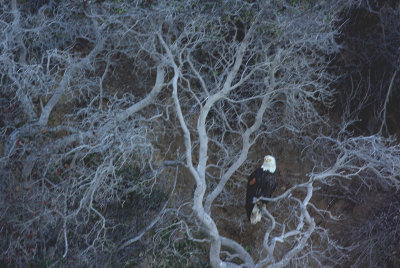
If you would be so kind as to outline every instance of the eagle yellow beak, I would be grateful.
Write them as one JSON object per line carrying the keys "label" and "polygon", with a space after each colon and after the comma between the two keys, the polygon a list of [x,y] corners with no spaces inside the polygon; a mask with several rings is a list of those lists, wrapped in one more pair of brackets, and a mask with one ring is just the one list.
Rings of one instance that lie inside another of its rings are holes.
{"label": "eagle yellow beak", "polygon": [[266,157],[265,160],[266,162],[270,162],[272,160],[268,157]]}

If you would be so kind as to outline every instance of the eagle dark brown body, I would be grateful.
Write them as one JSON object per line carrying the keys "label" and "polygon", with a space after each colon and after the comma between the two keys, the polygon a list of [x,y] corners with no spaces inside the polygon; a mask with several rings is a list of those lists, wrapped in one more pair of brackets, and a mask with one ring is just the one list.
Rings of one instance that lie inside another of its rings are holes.
{"label": "eagle dark brown body", "polygon": [[[265,172],[261,166],[255,170],[248,178],[247,186],[246,201],[246,210],[248,219],[250,220],[251,216],[254,206],[253,199],[255,198],[264,197],[269,198],[272,194],[277,186],[277,182],[274,174],[267,170]],[[267,204],[267,201],[261,201],[262,203]]]}

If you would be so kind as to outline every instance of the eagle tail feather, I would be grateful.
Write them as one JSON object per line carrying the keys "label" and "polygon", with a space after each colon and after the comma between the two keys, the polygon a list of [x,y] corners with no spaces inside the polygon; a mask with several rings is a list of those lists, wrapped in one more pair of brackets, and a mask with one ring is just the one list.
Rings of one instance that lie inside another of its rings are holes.
{"label": "eagle tail feather", "polygon": [[262,211],[262,207],[259,207],[258,203],[256,203],[253,208],[250,219],[251,224],[255,224],[261,221]]}

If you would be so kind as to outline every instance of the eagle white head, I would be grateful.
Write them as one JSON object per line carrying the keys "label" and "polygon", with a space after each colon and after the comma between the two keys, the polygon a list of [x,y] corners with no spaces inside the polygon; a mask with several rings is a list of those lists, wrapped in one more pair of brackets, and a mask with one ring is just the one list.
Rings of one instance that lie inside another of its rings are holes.
{"label": "eagle white head", "polygon": [[264,157],[264,161],[261,167],[264,171],[268,171],[272,173],[274,173],[276,169],[276,161],[274,157],[270,155],[268,155]]}

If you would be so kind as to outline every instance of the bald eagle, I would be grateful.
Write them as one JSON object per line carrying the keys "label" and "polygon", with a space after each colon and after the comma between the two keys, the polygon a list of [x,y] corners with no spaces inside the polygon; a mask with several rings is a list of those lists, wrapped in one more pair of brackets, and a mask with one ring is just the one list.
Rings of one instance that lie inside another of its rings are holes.
{"label": "bald eagle", "polygon": [[276,169],[276,159],[272,156],[268,155],[264,157],[264,161],[261,167],[256,169],[248,178],[246,198],[246,206],[247,216],[251,223],[251,224],[255,224],[261,220],[261,214],[262,208],[269,202],[260,200],[254,204],[252,199],[262,197],[270,198],[277,185],[276,179],[274,174]]}

